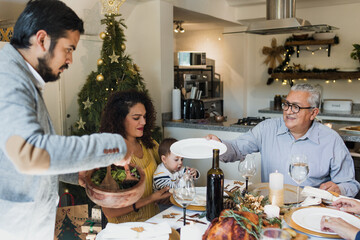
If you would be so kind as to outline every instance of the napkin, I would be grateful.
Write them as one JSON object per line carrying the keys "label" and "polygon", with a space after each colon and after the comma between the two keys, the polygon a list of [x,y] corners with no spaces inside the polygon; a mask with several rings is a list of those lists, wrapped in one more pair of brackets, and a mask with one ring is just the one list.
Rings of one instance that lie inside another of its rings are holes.
{"label": "napkin", "polygon": [[319,205],[322,201],[322,199],[318,197],[310,196],[308,196],[301,204],[302,207],[310,206],[315,205]]}
{"label": "napkin", "polygon": [[202,224],[196,224],[193,222],[191,222],[190,225],[188,225],[181,227],[180,233],[180,240],[198,239],[202,239],[202,235],[203,235],[207,228],[207,226],[205,225],[199,226]]}
{"label": "napkin", "polygon": [[308,186],[305,186],[301,193],[304,196],[308,197],[310,196],[326,200],[333,201],[334,201],[335,196],[329,192],[325,190]]}
{"label": "napkin", "polygon": [[170,226],[167,222],[163,222],[158,224],[154,224],[141,222],[129,222],[127,223],[116,224],[108,223],[105,229],[103,230],[97,235],[96,240],[111,240],[136,239],[145,240],[149,239],[154,240],[169,240],[169,235],[172,231]]}

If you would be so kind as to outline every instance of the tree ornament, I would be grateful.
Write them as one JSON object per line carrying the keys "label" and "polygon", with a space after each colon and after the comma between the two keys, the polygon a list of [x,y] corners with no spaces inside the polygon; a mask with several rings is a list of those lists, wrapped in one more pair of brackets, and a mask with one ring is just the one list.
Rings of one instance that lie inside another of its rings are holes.
{"label": "tree ornament", "polygon": [[140,69],[138,65],[134,63],[133,66],[136,72],[140,72]]}
{"label": "tree ornament", "polygon": [[81,116],[78,122],[77,120],[78,128],[78,129],[82,129],[85,130],[84,125],[85,127],[86,122],[83,121]]}
{"label": "tree ornament", "polygon": [[115,14],[119,14],[119,7],[126,1],[124,0],[101,0],[102,8],[102,14],[109,14],[107,15]]}
{"label": "tree ornament", "polygon": [[101,58],[97,60],[97,65],[100,66],[104,63],[103,58],[102,60]]}
{"label": "tree ornament", "polygon": [[275,38],[273,38],[271,43],[271,47],[263,47],[262,52],[264,55],[268,55],[264,62],[267,65],[269,65],[269,67],[274,69],[276,66],[276,62],[277,60],[280,65],[283,61],[283,59],[282,57],[285,51],[285,50],[284,46],[277,46],[277,43]]}
{"label": "tree ornament", "polygon": [[89,96],[86,101],[82,102],[84,105],[84,110],[88,108],[90,109],[92,104],[94,103],[90,101],[89,98]]}
{"label": "tree ornament", "polygon": [[102,74],[98,74],[96,78],[97,81],[100,82],[104,81],[104,76]]}
{"label": "tree ornament", "polygon": [[115,51],[112,52],[114,53],[110,56],[108,57],[111,59],[111,63],[115,62],[118,63],[119,63],[118,59],[120,56],[115,54]]}
{"label": "tree ornament", "polygon": [[121,48],[124,52],[126,48],[126,45],[125,44],[121,44]]}
{"label": "tree ornament", "polygon": [[102,40],[104,40],[106,36],[106,33],[105,32],[101,32],[99,35]]}

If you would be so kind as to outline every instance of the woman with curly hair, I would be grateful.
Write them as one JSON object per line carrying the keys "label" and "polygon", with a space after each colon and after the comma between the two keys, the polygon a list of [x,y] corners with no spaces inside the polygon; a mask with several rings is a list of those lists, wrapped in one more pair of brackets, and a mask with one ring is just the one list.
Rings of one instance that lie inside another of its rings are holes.
{"label": "woman with curly hair", "polygon": [[170,194],[167,187],[154,193],[152,191],[152,180],[153,174],[160,162],[158,154],[158,143],[150,135],[155,123],[155,110],[151,100],[146,94],[132,90],[128,91],[116,92],[111,95],[104,109],[101,120],[100,132],[117,133],[121,135],[127,140],[128,152],[132,152],[131,159],[131,163],[135,164],[144,170],[146,177],[145,190],[142,198],[131,206],[120,208],[107,208],[103,207],[103,211],[109,222],[113,223],[117,223],[137,221],[144,221],[153,216],[159,212],[158,206],[154,203],[160,200],[168,198]]}

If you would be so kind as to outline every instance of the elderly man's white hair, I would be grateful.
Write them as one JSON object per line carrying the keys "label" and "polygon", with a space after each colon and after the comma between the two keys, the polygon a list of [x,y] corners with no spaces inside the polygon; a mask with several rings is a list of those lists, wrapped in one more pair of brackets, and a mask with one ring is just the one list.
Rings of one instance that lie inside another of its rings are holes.
{"label": "elderly man's white hair", "polygon": [[315,107],[318,108],[320,104],[321,93],[320,89],[310,84],[305,83],[303,84],[297,84],[292,87],[291,86],[291,91],[303,91],[308,92],[310,93],[310,97],[308,99],[308,103],[309,103],[311,107]]}

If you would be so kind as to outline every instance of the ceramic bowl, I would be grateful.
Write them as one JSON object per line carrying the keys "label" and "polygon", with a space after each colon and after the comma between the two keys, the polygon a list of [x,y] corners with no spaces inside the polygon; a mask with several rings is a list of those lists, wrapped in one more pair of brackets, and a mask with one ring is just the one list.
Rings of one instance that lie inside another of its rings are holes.
{"label": "ceramic bowl", "polygon": [[333,39],[335,37],[335,33],[331,32],[322,32],[318,33],[314,33],[313,35],[313,38],[316,40],[326,40]]}
{"label": "ceramic bowl", "polygon": [[100,206],[110,208],[120,208],[124,207],[129,206],[136,202],[140,199],[144,192],[145,188],[145,174],[143,170],[139,167],[133,164],[129,164],[131,170],[135,166],[140,176],[139,182],[134,186],[130,188],[126,189],[114,190],[107,190],[100,187],[95,184],[91,181],[91,176],[97,169],[90,170],[86,172],[85,180],[86,186],[85,188],[87,195],[92,201]]}

